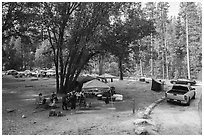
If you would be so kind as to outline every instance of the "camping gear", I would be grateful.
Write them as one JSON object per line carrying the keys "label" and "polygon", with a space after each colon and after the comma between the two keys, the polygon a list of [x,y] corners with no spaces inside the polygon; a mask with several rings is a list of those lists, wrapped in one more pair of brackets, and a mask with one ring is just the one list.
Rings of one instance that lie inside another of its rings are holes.
{"label": "camping gear", "polygon": [[88,82],[84,83],[82,89],[87,90],[101,89],[105,89],[109,90],[110,88],[108,85],[96,79],[92,80]]}
{"label": "camping gear", "polygon": [[164,82],[159,81],[154,79],[152,79],[152,83],[151,90],[156,91],[160,91],[164,90]]}
{"label": "camping gear", "polygon": [[145,82],[145,77],[141,77],[139,80],[139,81],[144,82]]}
{"label": "camping gear", "polygon": [[49,112],[49,117],[57,116],[58,117],[65,116],[65,114],[64,114],[60,111],[56,111],[55,109],[51,109]]}
{"label": "camping gear", "polygon": [[100,94],[98,94],[97,97],[98,100],[102,100],[102,95]]}
{"label": "camping gear", "polygon": [[118,101],[122,101],[123,99],[123,95],[119,94],[114,94],[113,96],[117,102],[118,99]]}

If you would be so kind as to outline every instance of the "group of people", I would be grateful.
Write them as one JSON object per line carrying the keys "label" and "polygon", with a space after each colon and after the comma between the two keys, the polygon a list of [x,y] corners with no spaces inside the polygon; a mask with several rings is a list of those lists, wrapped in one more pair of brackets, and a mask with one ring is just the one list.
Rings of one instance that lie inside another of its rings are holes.
{"label": "group of people", "polygon": [[[76,103],[78,102],[80,107],[83,103],[85,106],[86,101],[85,103],[85,97],[84,92],[80,91],[80,92],[73,91],[68,93],[62,97],[62,109],[64,110],[68,110],[68,107],[71,107],[71,109],[76,109]],[[46,98],[41,94],[43,93],[39,93],[39,95],[37,99],[36,98],[36,103],[38,106],[39,107],[41,105],[47,104],[51,107],[56,107],[56,103],[58,102],[58,98],[56,93],[54,92],[53,92],[50,97],[50,101],[48,102]]]}
{"label": "group of people", "polygon": [[[64,110],[68,110],[69,107],[71,107],[71,109],[76,109],[76,105],[78,101],[79,105],[80,108],[82,105],[86,106],[85,96],[83,91],[74,91],[76,90],[73,91],[68,93],[62,97],[62,109]],[[115,95],[115,88],[113,87],[111,87],[110,91],[106,92],[103,93],[103,96],[107,98],[105,98],[105,103],[108,104],[111,99],[111,97],[114,93]],[[52,107],[56,107],[56,103],[58,102],[58,98],[56,93],[54,92],[53,92],[50,97],[50,101],[49,106]],[[45,97],[41,95],[43,94],[41,93],[40,93],[37,99],[37,104],[40,105],[46,104],[46,100],[47,101]]]}
{"label": "group of people", "polygon": [[71,109],[75,109],[76,107],[76,93],[74,92],[70,92],[68,93],[64,96],[62,98],[62,109],[64,110],[68,110],[68,108],[70,105],[71,103]]}
{"label": "group of people", "polygon": [[68,110],[68,106],[69,108],[71,105],[71,109],[76,109],[76,105],[77,101],[79,102],[79,106],[81,106],[82,103],[85,103],[85,97],[83,92],[81,91],[79,92],[73,91],[66,94],[66,95],[62,97],[62,109],[64,110]]}
{"label": "group of people", "polygon": [[[53,107],[57,105],[56,104],[58,101],[57,94],[54,92],[53,92],[50,97],[50,99],[49,106]],[[37,100],[36,98],[36,103],[38,106],[41,105],[45,105],[47,101],[47,99],[41,94],[43,93],[39,93]]]}

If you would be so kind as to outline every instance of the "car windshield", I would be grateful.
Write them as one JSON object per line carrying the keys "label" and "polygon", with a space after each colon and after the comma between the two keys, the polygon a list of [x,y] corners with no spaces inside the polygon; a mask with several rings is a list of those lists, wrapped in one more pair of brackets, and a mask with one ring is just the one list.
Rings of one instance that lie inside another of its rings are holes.
{"label": "car windshield", "polygon": [[183,92],[187,92],[188,90],[188,88],[184,86],[173,86],[173,88],[171,89],[176,90]]}

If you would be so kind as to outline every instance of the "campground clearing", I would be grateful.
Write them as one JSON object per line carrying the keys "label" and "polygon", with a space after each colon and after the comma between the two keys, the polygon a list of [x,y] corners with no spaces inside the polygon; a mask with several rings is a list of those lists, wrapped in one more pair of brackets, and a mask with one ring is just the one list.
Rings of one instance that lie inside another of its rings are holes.
{"label": "campground clearing", "polygon": [[[156,92],[151,90],[151,80],[150,83],[141,82],[137,80],[129,80],[127,79],[122,81],[118,80],[114,80],[114,82],[110,83],[111,86],[115,86],[116,92],[123,95],[123,101],[112,102],[106,105],[105,102],[94,98],[88,98],[87,102],[91,103],[91,107],[88,109],[80,109],[78,108],[74,111],[61,109],[61,101],[57,104],[59,108],[56,109],[56,111],[61,111],[66,116],[58,117],[48,117],[49,111],[51,109],[35,109],[35,98],[41,93],[46,96],[49,97],[54,90],[55,92],[55,79],[53,78],[46,79],[44,78],[35,79],[29,78],[14,78],[11,76],[3,76],[2,79],[2,134],[5,135],[39,135],[61,135],[65,134],[74,135],[103,135],[112,134],[116,135],[131,134],[135,134],[135,129],[133,122],[136,119],[140,117],[145,108],[158,99],[164,96],[164,92]],[[132,111],[133,107],[133,99],[135,99],[135,108],[136,112],[134,115]],[[8,110],[14,110],[10,112]],[[60,97],[61,95],[57,95]]]}

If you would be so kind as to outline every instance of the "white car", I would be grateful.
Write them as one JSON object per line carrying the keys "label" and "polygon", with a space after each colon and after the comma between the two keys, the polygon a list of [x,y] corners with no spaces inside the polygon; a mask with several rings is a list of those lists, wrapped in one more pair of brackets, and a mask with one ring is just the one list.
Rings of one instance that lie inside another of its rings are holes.
{"label": "white car", "polygon": [[195,99],[196,94],[195,89],[188,85],[174,84],[171,90],[170,90],[165,93],[165,98],[166,96],[167,101],[176,101],[182,103],[184,103],[189,106],[190,104],[191,99]]}
{"label": "white car", "polygon": [[32,74],[33,73],[29,70],[25,70],[24,72],[25,76],[31,76]]}
{"label": "white car", "polygon": [[14,77],[18,78],[22,78],[24,75],[25,77],[25,75],[24,71],[18,71],[18,74]]}
{"label": "white car", "polygon": [[19,72],[13,69],[10,70],[7,70],[5,74],[8,75],[17,75],[18,73]]}
{"label": "white car", "polygon": [[51,70],[47,70],[46,73],[46,75],[49,77],[57,75],[56,74],[55,70],[49,69]]}

